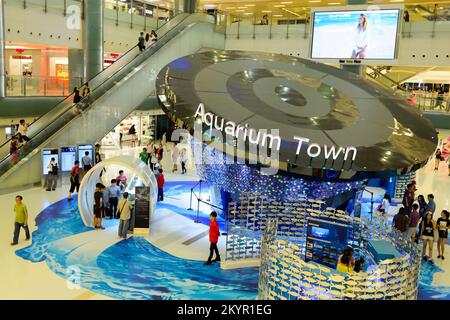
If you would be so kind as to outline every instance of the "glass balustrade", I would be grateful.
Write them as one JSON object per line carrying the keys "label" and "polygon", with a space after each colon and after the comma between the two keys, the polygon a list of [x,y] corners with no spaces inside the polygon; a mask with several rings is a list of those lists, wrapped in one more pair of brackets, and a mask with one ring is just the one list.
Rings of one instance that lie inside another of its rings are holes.
{"label": "glass balustrade", "polygon": [[23,76],[6,76],[6,95],[9,96],[60,96],[67,96],[71,94],[74,86],[80,87],[84,80],[80,77],[74,77],[63,79],[56,77]]}

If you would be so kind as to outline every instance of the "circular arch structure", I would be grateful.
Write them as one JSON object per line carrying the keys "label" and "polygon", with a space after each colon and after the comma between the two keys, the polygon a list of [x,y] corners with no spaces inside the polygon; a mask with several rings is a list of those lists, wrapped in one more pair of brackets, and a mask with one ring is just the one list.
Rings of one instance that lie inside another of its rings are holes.
{"label": "circular arch structure", "polygon": [[93,200],[93,196],[96,184],[100,179],[100,175],[104,168],[113,165],[119,166],[132,172],[143,182],[144,186],[149,187],[151,192],[150,207],[150,218],[152,217],[155,210],[157,195],[157,182],[155,177],[149,166],[147,165],[139,159],[129,156],[122,155],[104,160],[96,165],[86,173],[81,182],[78,199],[78,205],[80,214],[84,224],[87,226],[93,226],[93,216],[94,218],[93,209],[94,205]]}

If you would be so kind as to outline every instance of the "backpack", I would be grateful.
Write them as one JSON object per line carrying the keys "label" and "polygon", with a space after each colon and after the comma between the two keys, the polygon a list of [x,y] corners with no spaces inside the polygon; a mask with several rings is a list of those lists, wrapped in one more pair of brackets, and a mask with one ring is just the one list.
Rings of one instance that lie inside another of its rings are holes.
{"label": "backpack", "polygon": [[55,165],[52,166],[52,174],[54,175],[58,175],[58,166],[56,162]]}
{"label": "backpack", "polygon": [[70,182],[74,184],[79,182],[79,178],[77,174],[74,172],[72,172],[70,178]]}
{"label": "backpack", "polygon": [[407,227],[408,221],[408,217],[405,215],[398,215],[396,223],[395,228],[402,232],[405,232]]}

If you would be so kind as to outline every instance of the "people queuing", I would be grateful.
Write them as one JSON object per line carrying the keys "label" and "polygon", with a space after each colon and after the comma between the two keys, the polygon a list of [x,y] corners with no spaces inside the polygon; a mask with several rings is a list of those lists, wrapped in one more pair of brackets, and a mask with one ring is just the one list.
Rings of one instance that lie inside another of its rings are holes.
{"label": "people queuing", "polygon": [[116,215],[117,209],[118,204],[121,197],[121,192],[120,188],[117,184],[117,180],[116,179],[112,179],[111,181],[111,185],[107,188],[107,195],[109,206],[109,213],[108,215],[110,219],[118,219],[118,216]]}

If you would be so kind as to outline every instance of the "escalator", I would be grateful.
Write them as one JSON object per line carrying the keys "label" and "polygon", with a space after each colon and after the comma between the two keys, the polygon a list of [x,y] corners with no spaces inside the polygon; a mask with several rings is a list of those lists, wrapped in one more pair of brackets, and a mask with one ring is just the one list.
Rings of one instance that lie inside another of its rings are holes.
{"label": "escalator", "polygon": [[141,53],[137,46],[131,49],[113,64],[89,81],[90,95],[77,104],[73,104],[73,95],[68,97],[57,105],[49,112],[38,119],[29,127],[28,136],[31,140],[13,155],[9,154],[10,140],[0,146],[0,183],[1,187],[0,194],[17,187],[33,185],[41,180],[42,168],[40,153],[43,148],[54,148],[84,144],[93,144],[102,138],[116,126],[143,101],[154,93],[156,77],[162,67],[174,60],[186,55],[192,54],[203,48],[224,49],[224,35],[215,31],[214,18],[204,14],[180,14],[163,26],[158,30],[159,40]]}

